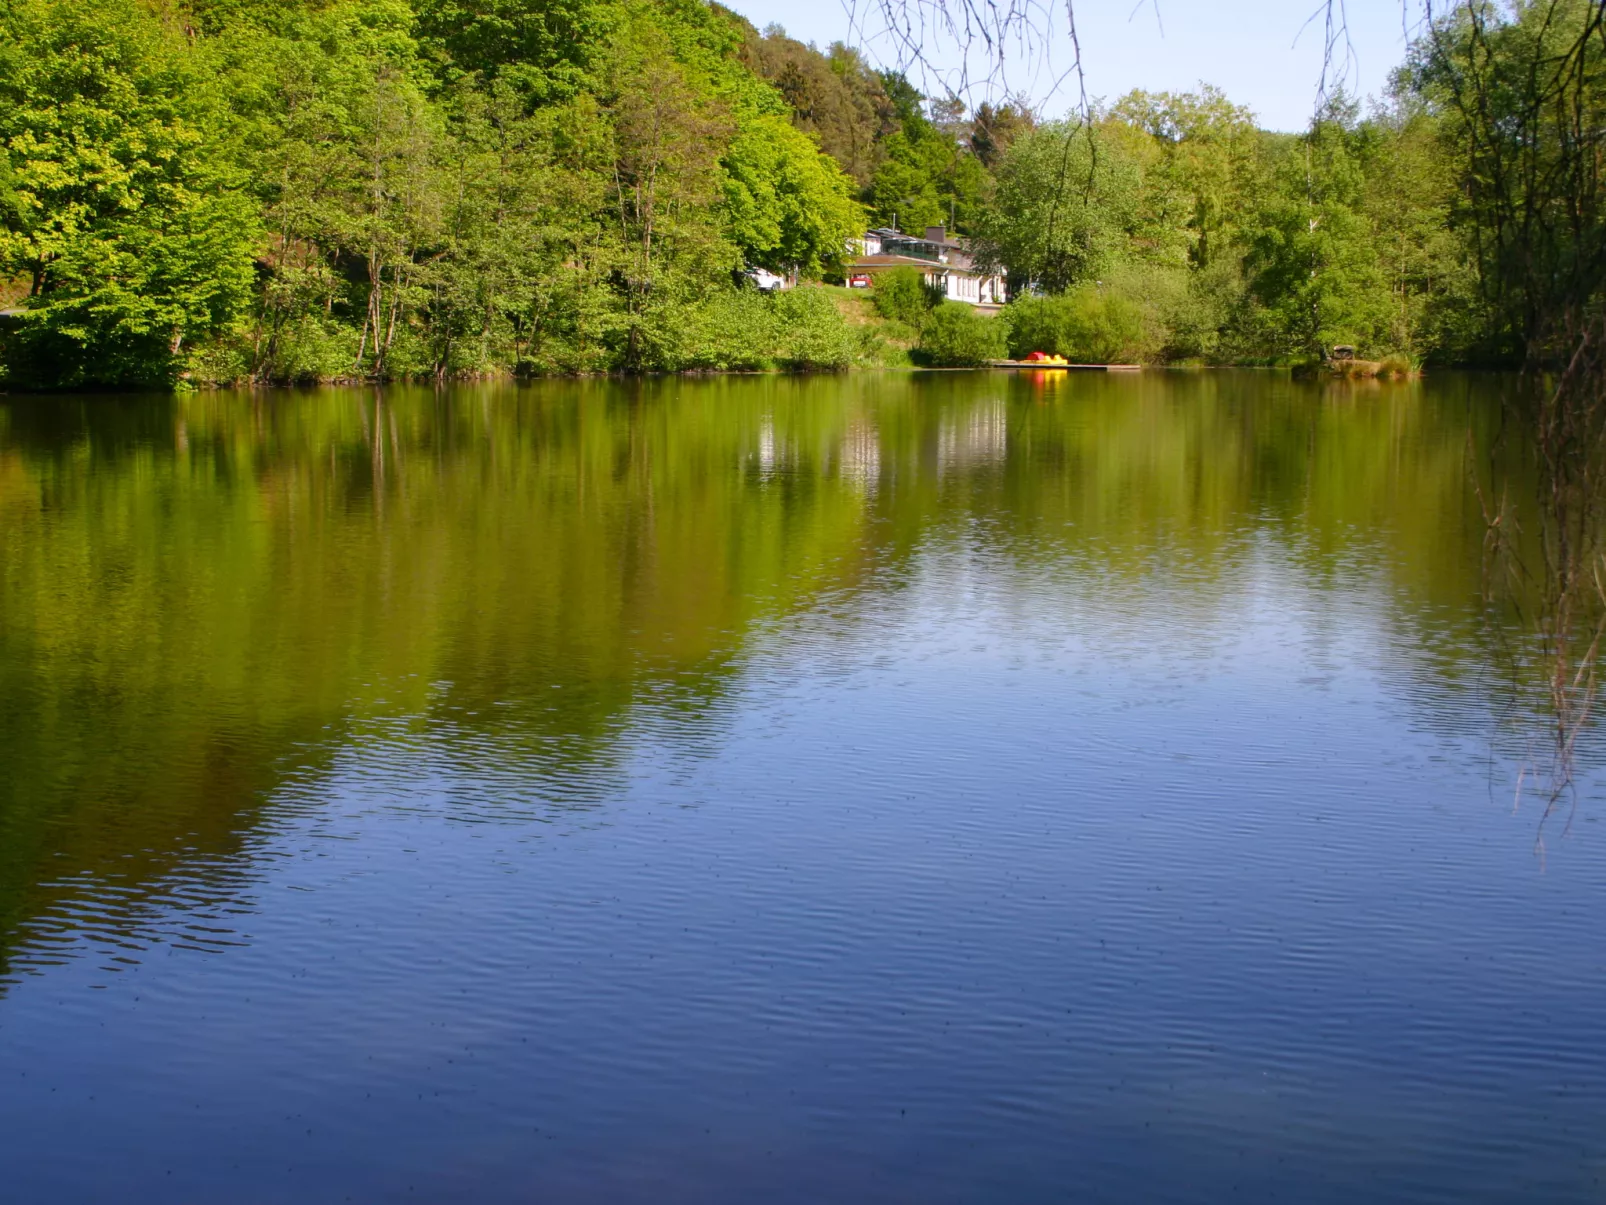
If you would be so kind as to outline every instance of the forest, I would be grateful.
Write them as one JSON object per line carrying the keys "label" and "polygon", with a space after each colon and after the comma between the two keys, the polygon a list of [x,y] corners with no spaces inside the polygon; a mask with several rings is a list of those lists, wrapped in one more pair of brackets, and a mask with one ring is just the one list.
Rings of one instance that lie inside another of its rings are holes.
{"label": "forest", "polygon": [[[9,0],[0,26],[0,386],[28,389],[751,369],[836,369],[861,364],[963,364],[1039,348],[1094,360],[1300,365],[1341,343],[1397,364],[1514,364],[1568,344],[1555,316],[1594,314],[1603,254],[1589,147],[1599,142],[1603,47],[1594,0],[1461,7],[1427,27],[1381,99],[1330,95],[1302,135],[1266,132],[1221,90],[1129,95],[1050,116],[1017,99],[934,97],[840,43],[822,51],[700,0]],[[871,310],[839,285],[857,233],[893,223],[907,230],[945,223],[1007,277],[1012,300],[996,318],[890,287]],[[751,286],[750,269],[797,273],[802,287],[770,295]],[[1561,84],[1534,83],[1548,63]]]}

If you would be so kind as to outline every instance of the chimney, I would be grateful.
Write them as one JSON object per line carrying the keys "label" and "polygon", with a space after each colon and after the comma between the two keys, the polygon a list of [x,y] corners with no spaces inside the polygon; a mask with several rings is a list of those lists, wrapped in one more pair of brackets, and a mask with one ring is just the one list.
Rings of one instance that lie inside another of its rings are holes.
{"label": "chimney", "polygon": [[934,242],[941,243],[946,242],[946,230],[944,226],[940,225],[929,225],[925,227],[925,240]]}

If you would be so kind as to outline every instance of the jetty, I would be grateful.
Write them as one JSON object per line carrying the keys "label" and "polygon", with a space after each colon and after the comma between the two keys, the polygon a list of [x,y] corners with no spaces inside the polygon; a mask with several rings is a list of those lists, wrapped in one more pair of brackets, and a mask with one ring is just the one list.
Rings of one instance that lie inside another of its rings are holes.
{"label": "jetty", "polygon": [[988,363],[992,368],[1026,370],[1082,371],[1117,372],[1135,372],[1143,370],[1141,364],[1106,364],[1019,360],[993,360]]}

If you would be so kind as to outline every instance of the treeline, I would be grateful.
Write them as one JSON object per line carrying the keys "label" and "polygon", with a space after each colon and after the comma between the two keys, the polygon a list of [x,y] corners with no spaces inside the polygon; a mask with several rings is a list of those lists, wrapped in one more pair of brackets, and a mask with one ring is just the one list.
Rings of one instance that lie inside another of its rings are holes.
{"label": "treeline", "polygon": [[[901,77],[873,74],[844,46],[821,54],[774,31],[749,33],[745,57],[787,97],[799,127],[810,131],[853,175],[875,221],[910,229],[945,221],[972,238],[988,264],[1008,272],[1013,301],[1003,331],[965,335],[970,359],[1006,345],[1013,355],[1036,349],[1096,360],[1286,363],[1310,360],[1341,343],[1394,363],[1515,364],[1533,356],[1564,358],[1584,314],[1597,312],[1606,259],[1598,149],[1606,113],[1606,11],[1600,0],[1535,0],[1506,7],[1471,1],[1449,5],[1413,44],[1385,96],[1365,110],[1352,97],[1333,96],[1301,136],[1260,131],[1252,114],[1209,85],[1187,94],[1133,93],[1073,121],[1041,121],[1024,104],[983,105],[967,117],[958,103],[918,98]],[[957,317],[944,315],[930,349],[952,358]]]}
{"label": "treeline", "polygon": [[1374,358],[1465,360],[1499,353],[1478,297],[1473,259],[1450,221],[1456,178],[1430,109],[1402,87],[1385,106],[1363,117],[1357,104],[1341,97],[1327,103],[1303,137],[1258,131],[1249,112],[1208,87],[1191,95],[1132,93],[1088,123],[1056,122],[1037,127],[1013,142],[997,168],[991,203],[983,207],[975,231],[989,258],[1038,294],[1022,300],[1013,341],[1091,357],[1219,362],[1283,362],[1316,356],[1335,345],[1350,343]]}
{"label": "treeline", "polygon": [[1006,342],[1016,354],[1036,348],[1088,359],[1278,362],[1313,356],[1337,343],[1415,360],[1485,358],[1503,352],[1478,301],[1474,257],[1450,220],[1460,181],[1437,107],[1417,74],[1400,73],[1385,106],[1363,116],[1357,103],[1339,96],[1326,104],[1302,137],[1260,131],[1251,113],[1211,86],[1186,94],[1133,93],[1081,120],[1040,122],[1024,104],[982,105],[967,119],[954,103],[923,103],[899,77],[877,77],[840,45],[823,55],[774,31],[749,35],[748,60],[787,97],[798,120],[853,172],[875,221],[910,228],[949,222],[974,239],[1019,296]]}
{"label": "treeline", "polygon": [[823,52],[790,38],[777,26],[760,34],[743,21],[744,37],[742,60],[780,92],[792,110],[794,124],[814,137],[855,181],[873,224],[918,232],[928,225],[946,225],[962,231],[972,230],[992,195],[992,171],[1015,136],[1033,125],[1031,110],[1020,102],[982,103],[967,117],[965,105],[953,98],[927,99],[899,72],[872,70],[857,51],[838,42]]}
{"label": "treeline", "polygon": [[864,221],[853,181],[793,123],[783,98],[740,63],[741,26],[698,0],[201,0],[182,7],[141,0],[11,0],[0,17],[0,268],[14,306],[3,337],[7,379],[23,386],[172,380],[183,371],[206,380],[294,380],[846,363],[852,340],[829,298],[812,291],[773,300],[732,285],[744,266],[818,274],[835,266]]}
{"label": "treeline", "polygon": [[[744,283],[748,268],[840,281],[850,238],[868,225],[950,225],[1008,277],[1014,300],[991,330],[950,307],[881,306],[930,362],[959,363],[1034,349],[1099,360],[1289,363],[1341,344],[1401,362],[1515,362],[1531,349],[1561,280],[1587,310],[1602,246],[1591,181],[1602,55],[1587,27],[1596,0],[1553,0],[1500,11],[1473,5],[1428,29],[1378,105],[1331,99],[1302,136],[1269,133],[1219,91],[1129,95],[1078,120],[1043,121],[1023,104],[931,99],[841,44],[823,52],[698,0],[10,0],[0,25],[0,379],[22,387],[177,381],[284,381],[848,365],[887,354],[842,296],[808,288],[768,297]],[[1569,39],[1570,118],[1551,122],[1529,83]]]}

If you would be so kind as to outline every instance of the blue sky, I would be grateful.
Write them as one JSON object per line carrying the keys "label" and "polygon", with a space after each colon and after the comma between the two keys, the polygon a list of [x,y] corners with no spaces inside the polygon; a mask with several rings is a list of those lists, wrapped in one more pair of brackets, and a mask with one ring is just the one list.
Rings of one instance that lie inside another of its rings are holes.
{"label": "blue sky", "polygon": [[[1283,130],[1303,129],[1312,111],[1321,67],[1323,36],[1319,21],[1300,31],[1320,0],[1077,0],[1077,16],[1090,95],[1111,100],[1132,89],[1184,90],[1204,81],[1218,85],[1236,102],[1250,106],[1264,127]],[[841,0],[817,0],[806,5],[787,0],[724,0],[759,26],[780,23],[791,36],[823,46],[837,39],[863,43],[883,65],[896,61],[896,49],[877,33],[875,18],[859,8],[866,38],[850,37],[850,15]],[[1355,57],[1349,72],[1350,89],[1364,95],[1380,93],[1405,52],[1401,0],[1345,0]],[[1034,73],[1023,55],[1012,62],[1010,83],[1042,102],[1050,72]],[[1076,99],[1073,83],[1048,99],[1044,107],[1050,115],[1061,115]],[[943,65],[953,67],[960,60],[951,46],[933,56]],[[1053,50],[1056,63],[1067,64],[1067,42]],[[1062,6],[1055,13],[1063,25]]]}

